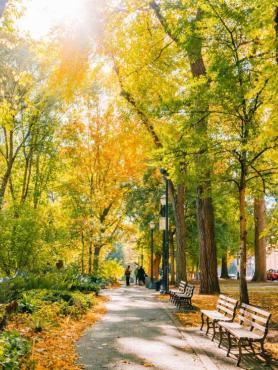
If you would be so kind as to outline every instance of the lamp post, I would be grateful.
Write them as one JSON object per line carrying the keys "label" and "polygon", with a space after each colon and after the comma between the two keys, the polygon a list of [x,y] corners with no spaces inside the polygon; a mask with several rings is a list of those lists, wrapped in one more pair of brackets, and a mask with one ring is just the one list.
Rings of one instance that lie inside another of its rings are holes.
{"label": "lamp post", "polygon": [[160,227],[163,231],[163,259],[162,263],[163,273],[162,282],[161,293],[168,293],[169,289],[169,256],[168,233],[169,228],[168,205],[168,177],[167,179],[168,174],[166,170],[165,169],[161,169],[160,171],[163,176],[165,180],[166,187],[165,190],[165,194],[161,197],[160,202],[162,207],[161,211],[161,215],[164,216],[164,221],[161,222],[161,224],[165,224]]}
{"label": "lamp post", "polygon": [[149,224],[150,228],[150,239],[151,257],[151,274],[149,286],[150,289],[154,289],[155,288],[154,283],[154,270],[153,266],[154,262],[154,251],[153,238],[153,234],[155,227],[155,222],[151,221]]}

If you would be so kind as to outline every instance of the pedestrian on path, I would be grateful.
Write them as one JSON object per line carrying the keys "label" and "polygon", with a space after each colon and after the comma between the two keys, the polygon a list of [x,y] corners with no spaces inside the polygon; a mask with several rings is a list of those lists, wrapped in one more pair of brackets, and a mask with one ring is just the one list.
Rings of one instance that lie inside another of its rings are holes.
{"label": "pedestrian on path", "polygon": [[126,282],[126,286],[130,286],[130,281],[131,269],[129,264],[125,271]]}
{"label": "pedestrian on path", "polygon": [[145,280],[146,274],[143,268],[143,266],[141,266],[138,270],[138,275],[137,275],[138,277],[139,285],[145,285]]}

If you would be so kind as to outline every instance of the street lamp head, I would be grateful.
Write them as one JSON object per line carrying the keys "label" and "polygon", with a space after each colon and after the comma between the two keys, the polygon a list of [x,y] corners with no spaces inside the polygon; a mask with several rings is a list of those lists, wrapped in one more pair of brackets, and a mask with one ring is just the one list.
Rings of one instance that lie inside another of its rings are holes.
{"label": "street lamp head", "polygon": [[166,195],[165,194],[161,196],[160,201],[161,205],[164,206],[166,205]]}
{"label": "street lamp head", "polygon": [[154,221],[151,221],[149,224],[151,230],[154,230],[156,225]]}
{"label": "street lamp head", "polygon": [[163,176],[168,176],[168,173],[166,169],[162,168],[161,167],[160,172]]}

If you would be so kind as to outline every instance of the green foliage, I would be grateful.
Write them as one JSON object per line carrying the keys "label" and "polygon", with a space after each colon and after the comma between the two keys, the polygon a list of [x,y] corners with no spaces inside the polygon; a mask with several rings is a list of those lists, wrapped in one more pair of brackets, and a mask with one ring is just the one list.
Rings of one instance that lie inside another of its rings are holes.
{"label": "green foliage", "polygon": [[0,334],[0,365],[3,370],[18,370],[22,369],[24,365],[28,363],[28,369],[32,369],[34,368],[30,362],[29,363],[29,358],[31,354],[31,345],[29,341],[21,337],[19,333],[15,331],[6,331]]}
{"label": "green foliage", "polygon": [[101,265],[98,271],[98,276],[99,280],[98,281],[102,284],[100,285],[107,284],[116,283],[124,274],[124,269],[122,265],[120,264],[115,260],[105,260]]}
{"label": "green foliage", "polygon": [[35,310],[34,298],[33,300],[27,293],[23,293],[25,294],[22,294],[22,298],[18,301],[18,311],[21,313],[27,313],[32,314]]}

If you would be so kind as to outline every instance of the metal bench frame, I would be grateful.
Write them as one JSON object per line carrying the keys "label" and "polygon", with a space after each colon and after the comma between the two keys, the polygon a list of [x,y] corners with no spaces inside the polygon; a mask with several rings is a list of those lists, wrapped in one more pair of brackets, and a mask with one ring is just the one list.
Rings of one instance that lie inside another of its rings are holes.
{"label": "metal bench frame", "polygon": [[180,311],[181,307],[189,307],[193,309],[192,300],[192,298],[195,286],[191,284],[187,284],[184,293],[177,293],[174,297],[174,303]]}
{"label": "metal bench frame", "polygon": [[[229,323],[220,321],[217,323],[220,329],[220,339],[218,347],[220,348],[223,337],[223,333],[227,334],[228,341],[228,345],[227,356],[228,357],[230,353],[232,345],[232,339],[235,341],[239,351],[237,365],[238,367],[240,363],[242,358],[242,347],[251,347],[254,355],[259,354],[265,355],[264,343],[267,335],[268,331],[269,322],[271,317],[271,313],[256,307],[242,303],[239,312],[237,316],[237,322]],[[261,348],[261,352],[256,353],[252,343],[259,343]]]}
{"label": "metal bench frame", "polygon": [[183,281],[181,281],[179,285],[178,289],[174,290],[170,290],[169,292],[170,296],[169,300],[171,301],[169,302],[174,302],[174,298],[176,294],[183,294],[185,291],[187,284],[187,282]]}

